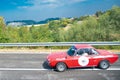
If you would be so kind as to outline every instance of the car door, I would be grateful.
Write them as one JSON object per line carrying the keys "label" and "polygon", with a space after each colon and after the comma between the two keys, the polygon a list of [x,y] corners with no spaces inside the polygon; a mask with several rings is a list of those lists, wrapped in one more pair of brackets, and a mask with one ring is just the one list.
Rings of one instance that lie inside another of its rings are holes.
{"label": "car door", "polygon": [[76,51],[75,55],[71,57],[70,56],[68,62],[71,68],[72,67],[83,67],[88,65],[89,63],[89,56],[88,55],[83,55],[83,53],[84,53],[88,54],[86,53],[87,51],[87,49],[78,49],[80,50]]}
{"label": "car door", "polygon": [[81,49],[77,51],[77,55],[75,56],[73,62],[74,60],[74,66],[77,67],[85,67],[94,66],[98,65],[99,59],[99,55],[97,51],[93,49],[89,48],[84,48],[82,49]]}

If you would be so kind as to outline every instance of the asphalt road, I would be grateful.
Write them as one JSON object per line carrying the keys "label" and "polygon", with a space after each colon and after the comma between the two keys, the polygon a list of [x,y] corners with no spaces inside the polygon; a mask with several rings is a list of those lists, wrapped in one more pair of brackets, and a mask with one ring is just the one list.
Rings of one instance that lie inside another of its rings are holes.
{"label": "asphalt road", "polygon": [[[57,72],[53,70],[47,66],[46,65],[44,62],[47,56],[47,54],[18,54],[14,54],[10,53],[12,54],[0,54],[0,80],[120,80],[120,59],[107,70],[99,70],[95,68],[88,68],[72,69],[68,70],[64,72]],[[120,55],[119,56],[120,58]]]}

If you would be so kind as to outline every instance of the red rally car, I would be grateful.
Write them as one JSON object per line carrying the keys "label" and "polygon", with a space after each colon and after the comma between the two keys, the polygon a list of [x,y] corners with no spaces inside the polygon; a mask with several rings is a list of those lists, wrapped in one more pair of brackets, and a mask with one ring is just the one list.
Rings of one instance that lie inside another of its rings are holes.
{"label": "red rally car", "polygon": [[118,55],[108,51],[104,50],[96,49],[90,45],[84,44],[79,44],[72,46],[68,51],[64,52],[58,52],[50,54],[47,57],[47,63],[48,63],[50,67],[55,68],[56,70],[61,72],[64,71],[68,68],[86,67],[98,67],[102,69],[106,69],[109,68],[110,65],[114,63],[118,60]]}

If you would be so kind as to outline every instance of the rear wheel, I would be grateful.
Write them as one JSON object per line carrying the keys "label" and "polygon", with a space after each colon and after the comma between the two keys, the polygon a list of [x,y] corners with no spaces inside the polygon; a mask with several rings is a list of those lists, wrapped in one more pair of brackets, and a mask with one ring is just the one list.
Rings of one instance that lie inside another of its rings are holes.
{"label": "rear wheel", "polygon": [[99,68],[104,69],[105,69],[109,68],[110,64],[109,61],[105,60],[104,60],[100,62],[99,67]]}
{"label": "rear wheel", "polygon": [[58,64],[57,62],[56,69],[57,71],[62,72],[66,70],[66,68],[67,68],[65,63],[61,62],[59,62]]}

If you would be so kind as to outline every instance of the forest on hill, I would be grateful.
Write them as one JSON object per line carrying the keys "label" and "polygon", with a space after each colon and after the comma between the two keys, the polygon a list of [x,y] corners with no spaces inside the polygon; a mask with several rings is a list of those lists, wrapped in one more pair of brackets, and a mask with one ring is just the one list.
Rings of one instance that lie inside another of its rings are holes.
{"label": "forest on hill", "polygon": [[[6,22],[6,25],[10,25],[8,24],[16,22],[17,23],[18,22],[19,23],[23,23],[23,25],[30,25],[41,24],[45,24],[50,21],[55,20],[59,20],[61,18],[48,18],[46,19],[41,21],[29,20],[21,20],[9,21]],[[22,27],[21,25],[20,27]]]}
{"label": "forest on hill", "polygon": [[116,6],[115,6],[111,8],[113,9],[108,10],[104,12],[99,11],[94,14],[96,15],[88,16],[82,16],[78,18],[61,18],[60,20],[56,20],[50,21],[44,25],[37,26],[37,27],[33,25],[32,27],[22,26],[24,27],[17,27],[7,26],[5,25],[3,17],[0,17],[0,43],[11,43],[34,42],[74,42],[91,41],[120,41],[120,7]]}

